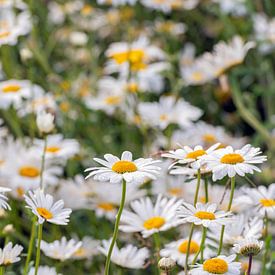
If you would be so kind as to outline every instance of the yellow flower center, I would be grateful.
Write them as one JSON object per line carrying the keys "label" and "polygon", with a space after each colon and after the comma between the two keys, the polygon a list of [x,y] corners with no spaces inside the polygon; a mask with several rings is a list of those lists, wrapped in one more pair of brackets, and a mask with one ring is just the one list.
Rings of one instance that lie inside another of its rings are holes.
{"label": "yellow flower center", "polygon": [[173,188],[170,188],[168,191],[169,194],[173,196],[181,196],[182,194],[182,189],[180,188],[175,188],[177,187]]}
{"label": "yellow flower center", "polygon": [[138,90],[138,84],[134,82],[132,82],[128,84],[127,87],[127,91],[131,93],[136,93]]}
{"label": "yellow flower center", "polygon": [[62,102],[62,104],[61,102],[59,106],[60,108],[63,112],[68,112],[70,108],[70,104],[67,102]]}
{"label": "yellow flower center", "polygon": [[204,137],[203,138],[204,142],[208,143],[212,143],[210,144],[217,142],[217,140],[215,136],[211,134],[206,134],[202,136]]}
{"label": "yellow flower center", "polygon": [[227,272],[228,270],[228,265],[226,261],[222,259],[218,258],[212,258],[214,259],[209,259],[204,262],[203,265],[203,270],[213,274],[223,274]]}
{"label": "yellow flower center", "polygon": [[22,177],[26,177],[33,178],[38,177],[40,174],[40,170],[35,167],[31,166],[23,166],[19,169],[19,173]]}
{"label": "yellow flower center", "polygon": [[191,159],[199,159],[197,158],[206,154],[206,151],[205,151],[201,149],[202,150],[198,150],[191,152],[186,155],[186,158]]}
{"label": "yellow flower center", "polygon": [[[194,254],[198,252],[200,248],[200,245],[196,242],[192,240],[191,239],[189,253],[192,254]],[[184,254],[188,253],[187,252],[188,244],[188,240],[183,241],[180,245],[179,244],[178,251]]]}
{"label": "yellow flower center", "polygon": [[83,248],[79,248],[74,254],[75,256],[82,257],[86,255],[86,250]]}
{"label": "yellow flower center", "polygon": [[4,32],[0,32],[0,39],[3,38],[5,38],[9,36],[10,34],[10,32],[8,31],[2,31]]}
{"label": "yellow flower center", "polygon": [[212,220],[216,220],[214,219],[216,218],[214,213],[205,211],[199,211],[195,213],[195,216],[200,219]]}
{"label": "yellow flower center", "polygon": [[154,216],[156,217],[153,217],[145,221],[143,225],[145,229],[146,228],[148,230],[154,229],[158,229],[162,227],[165,223],[165,219],[159,216]]}
{"label": "yellow flower center", "polygon": [[115,105],[120,103],[121,101],[121,97],[119,96],[108,96],[110,97],[106,97],[104,101],[107,105]]}
{"label": "yellow flower center", "polygon": [[16,84],[9,84],[11,85],[7,85],[2,88],[2,91],[5,93],[14,93],[18,92],[21,88],[21,86]]}
{"label": "yellow flower center", "polygon": [[46,150],[47,153],[56,153],[60,151],[60,147],[54,146],[50,146],[52,147],[47,147]]}
{"label": "yellow flower center", "polygon": [[8,265],[12,264],[12,263],[11,259],[5,259],[3,263],[3,265]]}
{"label": "yellow flower center", "polygon": [[122,64],[126,62],[129,62],[133,64],[138,63],[142,63],[143,60],[145,56],[145,52],[141,49],[131,49],[131,50],[123,52],[118,53],[114,53],[111,57],[113,59],[119,64]]}
{"label": "yellow flower center", "polygon": [[0,159],[0,166],[4,164],[5,162],[5,161]]}
{"label": "yellow flower center", "polygon": [[23,196],[25,193],[24,189],[21,187],[17,187],[16,191],[18,196],[20,197],[24,197]]}
{"label": "yellow flower center", "polygon": [[192,80],[197,81],[202,81],[203,79],[203,74],[200,72],[193,72],[192,77],[191,75],[192,79]]}
{"label": "yellow flower center", "polygon": [[117,173],[122,174],[129,172],[133,172],[137,171],[137,167],[133,162],[129,161],[126,161],[123,160],[119,161],[113,164],[112,169],[113,171]]}
{"label": "yellow flower center", "polygon": [[53,214],[48,210],[45,208],[39,207],[38,206],[37,211],[39,215],[47,220],[53,218]]}
{"label": "yellow flower center", "polygon": [[85,4],[81,10],[81,13],[84,15],[88,15],[93,11],[93,7],[87,4]]}
{"label": "yellow flower center", "polygon": [[221,163],[228,164],[235,164],[244,162],[244,158],[239,154],[234,153],[230,153],[225,155],[220,159]]}
{"label": "yellow flower center", "polygon": [[159,118],[161,122],[162,121],[166,121],[168,118],[169,117],[165,114],[161,114]]}
{"label": "yellow flower center", "polygon": [[113,204],[106,202],[102,202],[104,203],[100,203],[99,202],[98,207],[106,211],[111,211],[115,209],[115,206]]}
{"label": "yellow flower center", "polygon": [[273,199],[260,199],[260,204],[261,202],[262,206],[267,207],[274,207],[275,205],[275,200]]}

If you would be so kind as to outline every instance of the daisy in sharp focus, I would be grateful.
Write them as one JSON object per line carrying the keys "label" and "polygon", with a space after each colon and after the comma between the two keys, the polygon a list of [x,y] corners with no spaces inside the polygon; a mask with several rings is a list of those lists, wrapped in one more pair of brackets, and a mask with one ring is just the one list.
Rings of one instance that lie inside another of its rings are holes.
{"label": "daisy in sharp focus", "polygon": [[267,160],[267,156],[261,156],[261,152],[260,148],[252,147],[249,143],[240,149],[234,150],[231,146],[225,147],[227,148],[219,149],[214,151],[210,154],[203,156],[203,162],[205,162],[208,168],[212,170],[213,176],[212,176],[214,181],[219,180],[227,176],[231,178],[237,175],[243,176],[247,173],[253,174],[255,170],[258,172],[262,171],[254,164],[260,164]]}
{"label": "daisy in sharp focus", "polygon": [[203,262],[203,264],[196,264],[194,268],[190,270],[190,274],[193,275],[212,275],[216,274],[229,275],[240,275],[241,263],[238,262],[234,262],[236,255],[234,254],[229,256],[225,256],[221,255],[217,257],[208,259]]}
{"label": "daisy in sharp focus", "polygon": [[[160,256],[163,257],[167,257],[171,258],[177,262],[180,266],[184,267],[185,265],[186,256],[188,244],[188,237],[186,238],[180,239],[176,241],[174,241],[165,245],[163,249],[160,250]],[[201,233],[199,232],[195,232],[192,237],[192,241],[191,239],[189,254],[190,254],[188,259],[189,263],[191,263],[196,254],[200,249],[201,237]],[[212,256],[213,256],[213,252],[207,247],[208,242],[209,243],[208,239],[206,239],[204,253],[204,257],[208,258]]]}
{"label": "daisy in sharp focus", "polygon": [[214,203],[206,203],[208,204],[197,203],[195,208],[192,204],[186,203],[184,202],[177,210],[177,216],[181,223],[187,223],[185,222],[193,223],[196,225],[201,225],[205,227],[217,227],[217,226],[230,224],[232,221],[232,217],[231,219],[232,214],[231,212],[219,211],[217,211],[217,205]]}
{"label": "daisy in sharp focus", "polygon": [[54,224],[63,225],[67,225],[72,210],[68,208],[63,208],[64,204],[63,200],[60,200],[54,203],[53,202],[53,198],[52,196],[48,194],[44,194],[43,190],[38,189],[33,192],[29,190],[29,196],[25,195],[24,196],[27,205],[26,207],[32,210],[32,213],[38,217],[38,222],[41,224],[45,222],[46,221]]}
{"label": "daisy in sharp focus", "polygon": [[123,211],[121,219],[121,224],[119,229],[124,232],[141,232],[141,233],[145,239],[156,232],[165,231],[180,224],[180,222],[176,215],[176,210],[182,203],[182,201],[175,198],[170,199],[163,197],[159,195],[154,205],[152,200],[148,197],[137,200],[132,202],[131,205],[132,211],[126,210]]}
{"label": "daisy in sharp focus", "polygon": [[4,266],[9,265],[13,263],[15,263],[21,260],[22,259],[18,256],[22,253],[23,247],[22,246],[17,244],[13,247],[12,243],[10,242],[2,249],[0,249],[0,266]]}
{"label": "daisy in sharp focus", "polygon": [[95,180],[102,181],[109,181],[112,183],[116,183],[120,182],[124,180],[129,183],[143,183],[144,180],[148,178],[151,179],[156,179],[156,177],[159,173],[160,168],[153,164],[161,162],[158,160],[154,160],[151,158],[140,158],[132,161],[132,153],[128,151],[124,151],[121,156],[121,159],[111,154],[105,154],[104,156],[105,160],[97,158],[94,158],[95,161],[103,165],[105,167],[92,167],[85,170],[85,172],[90,172],[86,179],[92,176]]}
{"label": "daisy in sharp focus", "polygon": [[[111,261],[117,265],[118,265],[125,268],[136,269],[140,269],[145,267],[145,263],[148,258],[149,258],[150,254],[148,248],[139,248],[129,244],[119,249],[117,245],[115,244],[113,252],[111,257]],[[110,244],[111,244],[111,240],[107,241],[108,240],[103,240],[102,242],[102,246],[99,246],[98,249],[101,253],[107,256]]]}
{"label": "daisy in sharp focus", "polygon": [[60,241],[58,240],[53,241],[55,242],[49,243],[48,243],[42,240],[41,243],[41,250],[45,255],[49,257],[57,260],[64,261],[68,259],[71,259],[76,252],[81,246],[83,242],[77,242],[76,240],[72,239],[68,240],[64,237],[62,237]]}

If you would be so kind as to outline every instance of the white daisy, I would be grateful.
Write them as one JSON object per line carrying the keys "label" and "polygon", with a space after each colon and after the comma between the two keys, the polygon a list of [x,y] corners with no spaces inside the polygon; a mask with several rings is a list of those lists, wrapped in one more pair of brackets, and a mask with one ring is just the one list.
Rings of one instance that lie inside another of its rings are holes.
{"label": "white daisy", "polygon": [[176,209],[181,205],[182,201],[175,198],[170,199],[163,197],[160,194],[157,198],[155,205],[149,197],[144,198],[132,202],[131,207],[134,211],[124,210],[122,214],[121,221],[119,229],[124,232],[141,232],[144,238],[146,238],[153,234],[157,232],[165,231],[180,224],[179,220],[176,216]]}
{"label": "white daisy", "polygon": [[[55,268],[54,267],[44,266],[39,266],[37,275],[58,275],[58,273],[57,273]],[[32,267],[29,272],[28,275],[35,275],[35,267]],[[59,275],[61,275],[60,273]]]}
{"label": "white daisy", "polygon": [[[160,250],[160,255],[163,257],[167,257],[171,258],[176,261],[179,265],[184,267],[185,265],[186,256],[188,244],[188,238],[189,240],[188,236],[187,238],[177,240],[172,242],[165,245],[163,249]],[[191,239],[189,254],[190,254],[188,260],[190,264],[193,260],[196,254],[200,249],[201,237],[201,233],[199,232],[195,232],[192,237],[192,241]],[[208,242],[209,243],[208,239],[206,239],[204,252],[204,256],[207,258],[212,257],[213,253],[207,246]]]}
{"label": "white daisy", "polygon": [[[145,267],[145,261],[149,258],[150,254],[148,249],[146,248],[140,248],[140,249],[130,244],[126,246],[119,249],[116,244],[115,244],[111,258],[111,261],[117,265],[121,266],[122,267],[133,269],[140,269]],[[98,246],[98,250],[106,256],[107,256],[111,242],[111,240],[107,241],[108,240],[103,240],[102,242],[102,246]]]}
{"label": "white daisy", "polygon": [[64,261],[73,257],[74,253],[81,247],[82,243],[83,242],[77,242],[76,240],[72,239],[67,241],[66,237],[62,237],[60,241],[58,240],[53,241],[55,242],[49,243],[48,243],[42,240],[41,243],[41,249],[45,255],[51,258],[56,259],[62,261]]}
{"label": "white daisy", "polygon": [[98,247],[100,243],[100,241],[92,239],[91,237],[87,236],[86,236],[81,240],[82,244],[77,251],[73,254],[72,258],[75,259],[90,259],[94,256],[98,254]]}
{"label": "white daisy", "polygon": [[92,167],[85,170],[85,172],[91,171],[86,179],[93,176],[95,180],[104,181],[109,181],[112,183],[116,183],[120,182],[124,180],[129,183],[142,183],[146,178],[155,179],[159,172],[160,168],[152,164],[161,162],[158,160],[154,160],[151,158],[143,159],[145,158],[140,158],[133,161],[132,158],[132,153],[128,151],[124,151],[121,156],[121,159],[111,154],[105,154],[104,156],[105,160],[94,158],[95,161],[101,164],[106,167]]}
{"label": "white daisy", "polygon": [[236,16],[242,16],[246,15],[247,11],[247,8],[245,0],[211,0],[215,3],[219,4],[220,9],[223,13],[228,14],[232,14]]}
{"label": "white daisy", "polygon": [[237,253],[242,255],[245,256],[251,256],[249,255],[255,256],[260,253],[261,250],[263,246],[263,241],[260,241],[255,238],[251,237],[247,237],[243,239],[234,244],[233,250]]}
{"label": "white daisy", "polygon": [[38,189],[33,192],[29,190],[29,196],[25,195],[24,196],[27,205],[26,207],[32,210],[33,214],[37,216],[38,217],[38,221],[41,225],[45,221],[56,224],[61,225],[66,225],[69,221],[69,217],[72,211],[71,209],[67,208],[63,208],[64,204],[63,200],[60,200],[54,203],[53,202],[53,198],[52,196],[48,194],[44,194],[43,190]]}
{"label": "white daisy", "polygon": [[195,208],[193,205],[184,202],[177,210],[177,216],[181,223],[190,222],[188,223],[193,223],[196,225],[201,225],[205,227],[215,227],[228,224],[232,222],[231,216],[231,212],[219,211],[217,211],[217,205],[214,203],[206,203],[208,204],[197,203]]}
{"label": "white daisy", "polygon": [[130,4],[128,5],[133,5],[135,4],[137,0],[97,0],[97,3],[100,4],[105,4],[115,6],[123,5]]}
{"label": "white daisy", "polygon": [[205,260],[203,264],[197,264],[190,272],[191,275],[212,275],[216,274],[229,275],[240,275],[241,263],[237,262],[234,262],[236,255],[234,254],[227,257],[222,255],[215,258],[211,258],[207,260]]}
{"label": "white daisy", "polygon": [[19,256],[21,253],[23,249],[23,247],[22,246],[17,244],[13,247],[11,242],[10,242],[2,249],[0,249],[0,265],[3,266],[18,262],[21,258]]}
{"label": "white daisy", "polygon": [[10,188],[2,187],[0,185],[0,208],[8,210],[11,210],[10,206],[7,202],[8,199],[3,193],[11,191],[11,189]]}
{"label": "white daisy", "polygon": [[253,165],[262,163],[267,160],[266,156],[258,156],[263,152],[258,148],[252,147],[249,143],[238,150],[234,150],[231,146],[213,151],[211,154],[203,156],[203,159],[208,167],[212,170],[213,176],[213,181],[219,180],[227,176],[231,178],[237,175],[243,176],[247,173],[253,174],[254,170],[258,172],[262,171],[257,167],[258,166]]}

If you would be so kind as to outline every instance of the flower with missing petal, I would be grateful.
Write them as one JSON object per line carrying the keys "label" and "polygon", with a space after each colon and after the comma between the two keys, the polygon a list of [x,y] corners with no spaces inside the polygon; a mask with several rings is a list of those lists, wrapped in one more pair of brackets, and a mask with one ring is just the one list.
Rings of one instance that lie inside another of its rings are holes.
{"label": "flower with missing petal", "polygon": [[0,249],[0,266],[4,266],[9,265],[16,262],[20,261],[21,258],[19,256],[21,253],[23,249],[24,248],[20,245],[18,245],[16,244],[13,248],[11,242],[10,242],[2,249]]}

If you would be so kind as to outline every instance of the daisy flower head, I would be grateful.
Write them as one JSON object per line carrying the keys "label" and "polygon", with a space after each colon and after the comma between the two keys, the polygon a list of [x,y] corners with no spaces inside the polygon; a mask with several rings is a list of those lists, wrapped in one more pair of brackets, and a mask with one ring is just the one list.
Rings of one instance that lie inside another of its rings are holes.
{"label": "daisy flower head", "polygon": [[81,240],[82,244],[80,248],[73,254],[72,258],[75,259],[90,259],[94,256],[98,254],[98,247],[100,243],[100,241],[92,239],[91,237],[87,236],[86,236]]}
{"label": "daisy flower head", "polygon": [[8,203],[7,202],[8,199],[3,193],[11,191],[11,189],[9,188],[4,187],[0,187],[0,208],[4,209],[9,210],[11,209]]}
{"label": "daisy flower head", "polygon": [[168,199],[159,195],[157,199],[155,204],[153,204],[152,200],[148,197],[138,200],[131,202],[131,207],[133,211],[125,210],[123,211],[121,219],[121,224],[119,229],[124,232],[141,232],[144,238],[146,238],[157,232],[165,231],[180,224],[180,222],[176,215],[176,209],[181,205],[182,201],[175,198]]}
{"label": "daisy flower head", "polygon": [[259,241],[258,239],[251,237],[250,238],[246,238],[234,244],[233,250],[237,253],[242,255],[245,256],[251,256],[249,255],[255,256],[259,254],[263,246],[263,241]]}
{"label": "daisy flower head", "polygon": [[215,150],[217,149],[220,144],[218,143],[207,149],[203,149],[203,147],[199,145],[195,146],[193,150],[190,146],[184,146],[180,149],[172,150],[167,153],[162,154],[162,157],[165,157],[174,159],[177,161],[173,164],[190,164],[191,168],[196,169],[200,169],[201,165],[201,158],[206,155],[210,154]]}
{"label": "daisy flower head", "polygon": [[184,202],[177,210],[177,216],[181,223],[187,223],[185,222],[193,223],[196,225],[201,225],[205,227],[215,227],[228,224],[232,222],[231,215],[232,217],[232,213],[230,212],[221,211],[217,211],[217,204],[213,203],[201,204],[203,203],[197,203],[195,208],[193,205]]}
{"label": "daisy flower head", "polygon": [[45,222],[45,221],[56,224],[61,225],[66,225],[69,221],[69,217],[72,211],[71,209],[67,208],[63,208],[64,206],[64,201],[60,200],[54,203],[53,200],[53,196],[44,193],[41,189],[38,189],[33,192],[29,190],[29,196],[25,195],[24,196],[27,205],[26,207],[32,210],[32,213],[38,217],[38,222],[41,224]]}
{"label": "daisy flower head", "polygon": [[221,255],[217,257],[208,259],[203,262],[203,264],[197,264],[190,272],[191,275],[212,275],[216,274],[229,275],[240,275],[241,263],[237,262],[234,262],[236,255],[234,254],[227,257],[228,256]]}
{"label": "daisy flower head", "polygon": [[2,249],[0,249],[0,266],[10,265],[10,264],[18,262],[21,258],[19,256],[21,253],[23,249],[23,247],[22,246],[17,244],[13,247],[12,243],[10,242]]}
{"label": "daisy flower head", "polygon": [[145,179],[156,179],[156,177],[159,173],[160,167],[154,165],[155,163],[159,163],[159,160],[154,160],[151,158],[141,158],[134,160],[132,158],[132,153],[128,151],[124,151],[121,156],[121,159],[111,154],[105,154],[104,156],[105,160],[97,158],[94,158],[95,161],[103,165],[105,167],[92,167],[85,170],[85,171],[90,172],[86,179],[92,177],[96,180],[101,181],[109,181],[112,183],[116,183],[120,182],[124,180],[128,183],[143,183]]}
{"label": "daisy flower head", "polygon": [[[111,258],[111,261],[119,266],[131,269],[139,269],[144,268],[145,262],[148,259],[150,255],[149,250],[146,248],[139,248],[130,244],[126,245],[126,246],[119,249],[117,245],[118,244],[115,244]],[[102,245],[102,246],[97,247],[99,251],[106,256],[107,256],[111,241],[103,240]]]}
{"label": "daisy flower head", "polygon": [[213,176],[212,176],[214,181],[219,180],[227,176],[231,178],[237,175],[243,176],[247,173],[253,174],[255,170],[258,172],[262,171],[254,164],[260,164],[266,161],[267,157],[260,155],[263,152],[259,148],[252,147],[249,143],[240,149],[234,150],[231,146],[213,151],[212,153],[203,157],[203,160],[210,169],[212,170]]}
{"label": "daisy flower head", "polygon": [[73,257],[77,250],[81,247],[82,243],[83,242],[78,242],[74,239],[68,240],[64,237],[62,237],[60,241],[58,240],[53,241],[55,242],[49,243],[48,243],[42,240],[41,243],[41,249],[45,255],[51,258],[56,259],[62,261],[64,261]]}
{"label": "daisy flower head", "polygon": [[[44,266],[39,266],[38,271],[38,273],[36,274],[43,275],[58,275],[58,273],[57,273],[55,268],[54,267]],[[32,267],[29,272],[28,275],[35,275],[35,267]],[[61,275],[60,273],[59,275]]]}

